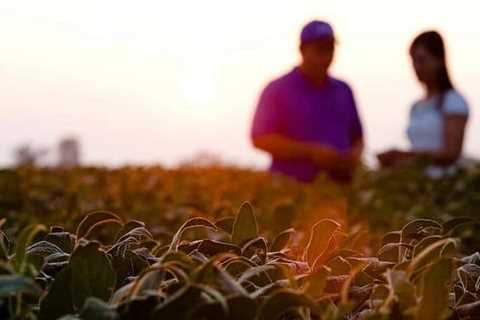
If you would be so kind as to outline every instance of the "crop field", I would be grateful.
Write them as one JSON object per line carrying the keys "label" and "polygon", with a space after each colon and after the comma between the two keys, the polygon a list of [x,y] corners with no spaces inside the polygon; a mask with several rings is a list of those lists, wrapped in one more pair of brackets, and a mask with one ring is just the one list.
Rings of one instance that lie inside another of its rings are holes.
{"label": "crop field", "polygon": [[159,167],[126,167],[115,169],[84,167],[67,170],[25,167],[0,171],[0,319],[78,319],[91,320],[124,319],[230,319],[234,320],[287,319],[401,319],[424,320],[455,319],[480,319],[480,241],[478,217],[480,206],[480,164],[472,165],[442,179],[427,179],[418,166],[394,171],[360,169],[351,186],[337,185],[324,177],[308,185],[266,173],[230,167],[199,167],[187,166],[169,170]]}

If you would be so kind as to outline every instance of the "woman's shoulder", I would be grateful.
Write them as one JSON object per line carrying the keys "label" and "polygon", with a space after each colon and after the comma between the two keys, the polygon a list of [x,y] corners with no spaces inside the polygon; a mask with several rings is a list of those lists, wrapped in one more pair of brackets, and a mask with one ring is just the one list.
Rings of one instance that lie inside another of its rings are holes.
{"label": "woman's shoulder", "polygon": [[410,111],[410,115],[412,115],[419,111],[420,111],[420,106],[423,102],[423,100],[421,99],[417,99],[411,104]]}
{"label": "woman's shoulder", "polygon": [[467,101],[463,95],[458,91],[454,89],[450,89],[445,95],[443,103],[443,111],[447,114],[451,114],[468,115],[469,111],[469,106]]}

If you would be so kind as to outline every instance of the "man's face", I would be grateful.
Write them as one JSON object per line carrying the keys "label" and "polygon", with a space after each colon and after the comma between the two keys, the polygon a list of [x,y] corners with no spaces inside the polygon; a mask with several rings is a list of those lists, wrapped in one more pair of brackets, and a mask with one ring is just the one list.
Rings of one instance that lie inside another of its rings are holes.
{"label": "man's face", "polygon": [[327,39],[325,40],[316,40],[303,45],[300,47],[303,61],[303,66],[313,73],[317,73],[320,75],[326,74],[333,60],[335,45],[334,39]]}

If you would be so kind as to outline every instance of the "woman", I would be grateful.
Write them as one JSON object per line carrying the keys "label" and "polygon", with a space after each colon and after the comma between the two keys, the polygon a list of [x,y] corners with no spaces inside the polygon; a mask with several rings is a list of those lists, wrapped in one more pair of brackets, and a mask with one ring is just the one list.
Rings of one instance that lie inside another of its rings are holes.
{"label": "woman", "polygon": [[417,78],[423,85],[425,89],[425,96],[413,105],[410,112],[410,120],[407,132],[411,145],[411,151],[392,150],[379,154],[378,158],[382,166],[388,167],[404,165],[418,159],[426,159],[434,165],[429,169],[439,172],[457,162],[461,155],[465,129],[468,118],[469,110],[468,104],[463,97],[452,85],[447,68],[445,48],[441,35],[433,30],[421,34],[415,38],[410,48],[410,53]]}

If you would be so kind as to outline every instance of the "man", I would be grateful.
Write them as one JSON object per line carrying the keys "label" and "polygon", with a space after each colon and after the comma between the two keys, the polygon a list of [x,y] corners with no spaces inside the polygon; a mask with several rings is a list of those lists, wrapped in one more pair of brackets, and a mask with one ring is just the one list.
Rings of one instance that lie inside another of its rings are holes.
{"label": "man", "polygon": [[320,21],[312,21],[303,28],[300,39],[301,64],[285,75],[269,83],[262,93],[255,113],[251,134],[254,146],[271,154],[272,160],[270,170],[275,173],[280,173],[305,182],[312,182],[320,172],[324,172],[333,179],[344,183],[350,181],[355,167],[360,161],[363,148],[363,137],[362,128],[352,91],[345,82],[330,77],[328,71],[334,57],[335,41],[333,29],[328,23]]}

